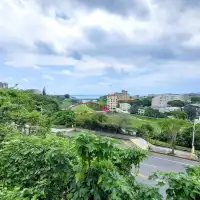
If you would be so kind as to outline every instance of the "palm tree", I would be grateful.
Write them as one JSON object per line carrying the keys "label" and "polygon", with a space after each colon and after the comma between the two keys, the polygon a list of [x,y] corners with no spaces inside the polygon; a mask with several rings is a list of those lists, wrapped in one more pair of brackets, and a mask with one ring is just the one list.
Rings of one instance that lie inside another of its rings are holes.
{"label": "palm tree", "polygon": [[187,124],[185,120],[177,119],[164,119],[164,120],[160,122],[160,126],[163,132],[168,133],[166,134],[170,134],[171,138],[171,150],[172,148],[171,154],[173,154],[174,155],[176,144],[177,135],[181,133],[184,128],[185,128]]}

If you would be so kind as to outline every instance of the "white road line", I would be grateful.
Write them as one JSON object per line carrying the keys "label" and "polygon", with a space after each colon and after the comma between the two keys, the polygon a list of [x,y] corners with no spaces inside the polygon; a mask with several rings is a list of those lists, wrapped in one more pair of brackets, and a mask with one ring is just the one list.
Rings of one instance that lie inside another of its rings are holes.
{"label": "white road line", "polygon": [[144,163],[139,164],[142,165],[144,165],[150,167],[156,168],[157,170],[157,166]]}
{"label": "white road line", "polygon": [[164,160],[175,163],[183,165],[195,166],[194,165],[185,163],[183,162],[176,161],[164,158],[157,157],[155,156],[150,156],[157,159]]}

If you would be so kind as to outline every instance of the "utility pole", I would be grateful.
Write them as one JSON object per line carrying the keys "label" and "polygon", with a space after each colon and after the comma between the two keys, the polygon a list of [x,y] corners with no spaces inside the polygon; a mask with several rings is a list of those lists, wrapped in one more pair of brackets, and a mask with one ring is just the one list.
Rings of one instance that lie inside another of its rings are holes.
{"label": "utility pole", "polygon": [[195,147],[194,142],[195,140],[196,126],[197,123],[200,123],[200,116],[199,119],[195,119],[193,125],[193,129],[192,142],[191,158],[193,158],[195,155]]}

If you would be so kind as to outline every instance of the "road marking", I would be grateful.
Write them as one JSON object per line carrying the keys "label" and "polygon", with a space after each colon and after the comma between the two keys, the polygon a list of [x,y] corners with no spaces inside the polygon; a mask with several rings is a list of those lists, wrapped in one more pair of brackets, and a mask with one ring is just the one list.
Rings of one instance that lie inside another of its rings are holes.
{"label": "road marking", "polygon": [[144,163],[139,164],[142,165],[144,165],[150,167],[156,168],[157,170],[157,166]]}
{"label": "road marking", "polygon": [[150,156],[157,159],[169,161],[175,163],[183,165],[195,166],[191,164],[186,164],[186,163],[172,160],[164,158],[157,157],[155,156]]}
{"label": "road marking", "polygon": [[146,179],[148,179],[148,176],[146,176],[142,174],[139,173],[138,176],[139,177]]}

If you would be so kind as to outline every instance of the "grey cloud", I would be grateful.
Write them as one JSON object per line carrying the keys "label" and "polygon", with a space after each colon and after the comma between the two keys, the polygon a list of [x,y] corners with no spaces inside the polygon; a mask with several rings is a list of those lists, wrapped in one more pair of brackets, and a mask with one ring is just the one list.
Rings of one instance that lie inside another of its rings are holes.
{"label": "grey cloud", "polygon": [[73,51],[73,50],[67,55],[70,57],[74,58],[76,60],[82,60],[82,54],[77,51]]}
{"label": "grey cloud", "polygon": [[144,1],[138,0],[72,0],[74,1],[67,0],[69,1],[61,0],[56,1],[50,0],[37,0],[39,4],[40,3],[42,10],[46,12],[49,8],[53,6],[56,10],[65,11],[75,8],[82,9],[86,9],[90,10],[101,9],[105,10],[108,12],[121,15],[124,16],[129,15],[133,15],[137,17],[144,18],[148,17],[149,13],[149,9],[147,5]]}
{"label": "grey cloud", "polygon": [[41,39],[40,41],[36,41],[35,44],[35,52],[42,54],[46,54],[50,55],[53,54],[57,54],[54,48],[53,44],[45,42],[44,43]]}
{"label": "grey cloud", "polygon": [[140,17],[144,18],[148,16],[149,12],[147,5],[142,2],[144,1],[138,0],[83,0],[75,0],[80,3],[86,7],[90,9],[103,9],[109,12],[122,15],[129,15],[131,14]]}
{"label": "grey cloud", "polygon": [[86,49],[81,53],[91,54],[89,55],[96,56],[98,55],[103,56],[109,56],[114,57],[120,59],[129,59],[133,60],[139,56],[144,57],[149,57],[153,59],[159,59],[166,60],[170,59],[187,60],[200,60],[199,56],[200,48],[185,48],[180,45],[189,38],[189,35],[185,34],[166,35],[159,39],[151,43],[147,44],[132,44],[125,38],[119,35],[115,35],[107,32],[100,28],[95,27],[85,30],[86,37],[95,45],[95,48],[90,49]]}

